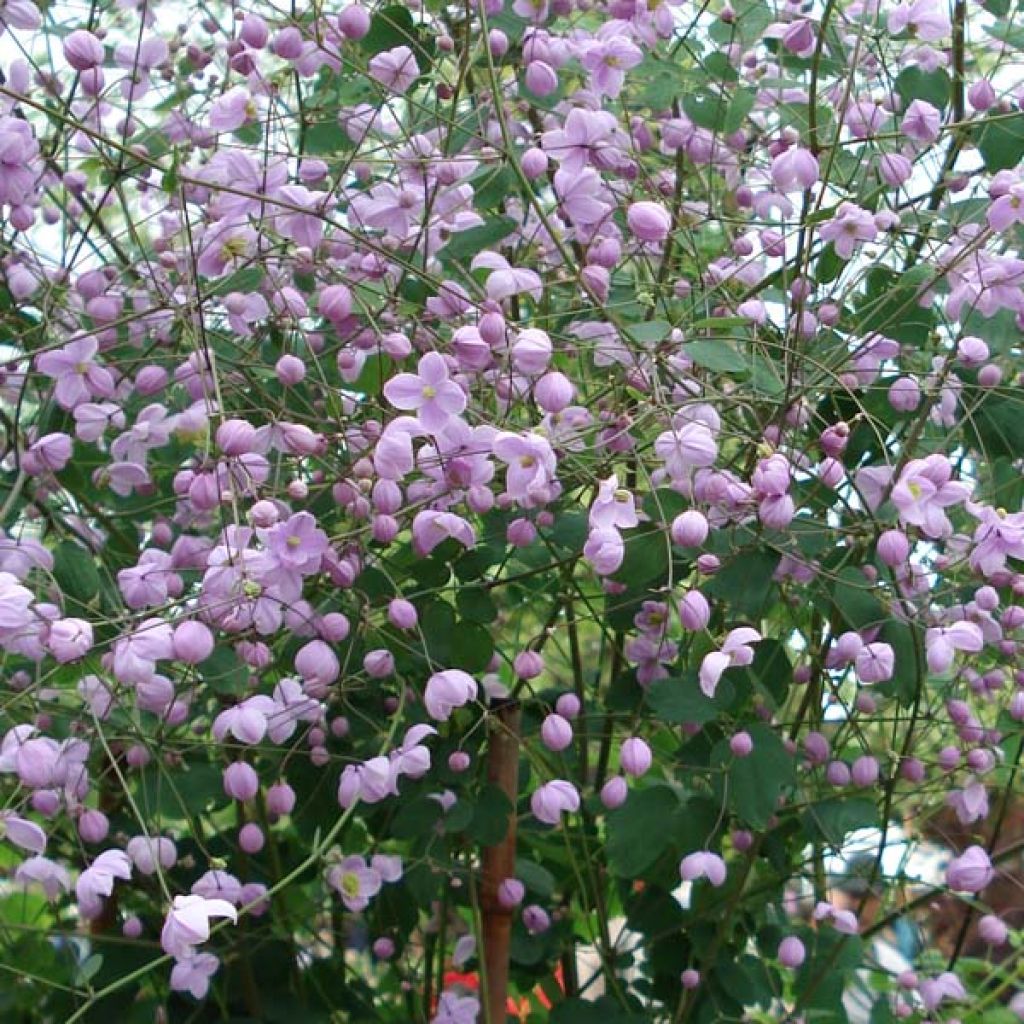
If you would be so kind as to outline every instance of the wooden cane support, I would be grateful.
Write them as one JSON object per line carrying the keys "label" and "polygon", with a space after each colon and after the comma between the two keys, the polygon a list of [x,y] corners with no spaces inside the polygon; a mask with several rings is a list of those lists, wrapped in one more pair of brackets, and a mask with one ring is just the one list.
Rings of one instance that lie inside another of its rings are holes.
{"label": "wooden cane support", "polygon": [[513,699],[500,699],[492,702],[488,752],[488,781],[499,788],[507,797],[512,808],[504,838],[498,844],[484,848],[482,862],[481,901],[485,999],[488,1024],[505,1024],[508,989],[512,910],[501,906],[497,892],[503,879],[514,877],[516,850],[516,807],[518,786],[520,711],[519,703]]}

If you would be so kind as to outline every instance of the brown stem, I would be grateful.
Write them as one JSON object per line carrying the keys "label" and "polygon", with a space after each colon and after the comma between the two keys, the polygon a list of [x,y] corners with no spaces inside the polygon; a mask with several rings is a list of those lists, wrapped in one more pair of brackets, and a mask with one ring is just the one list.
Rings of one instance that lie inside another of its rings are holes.
{"label": "brown stem", "polygon": [[496,845],[487,847],[483,850],[481,895],[485,1009],[487,1024],[503,1024],[506,1012],[512,918],[511,909],[502,906],[497,895],[502,881],[514,876],[516,848],[516,813],[519,760],[520,707],[517,701],[505,699],[493,702],[488,754],[488,781],[499,788],[509,800],[511,807],[505,836]]}

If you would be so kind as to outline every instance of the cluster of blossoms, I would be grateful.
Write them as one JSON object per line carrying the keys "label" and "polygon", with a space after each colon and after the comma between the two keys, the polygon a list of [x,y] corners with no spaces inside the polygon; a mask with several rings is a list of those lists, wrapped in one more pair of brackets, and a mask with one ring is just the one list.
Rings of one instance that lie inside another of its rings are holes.
{"label": "cluster of blossoms", "polygon": [[[965,928],[944,972],[922,967],[878,986],[877,1014],[931,1020],[983,984],[957,964],[969,932],[995,959],[1013,934],[994,902],[1024,720],[1024,435],[1017,391],[1024,312],[1022,94],[992,68],[1017,42],[997,27],[1001,0],[951,14],[938,1],[686,5],[676,0],[483,0],[284,11],[258,1],[171,27],[158,9],[100,2],[85,25],[64,4],[0,3],[0,421],[0,645],[8,694],[0,724],[0,829],[9,881],[47,901],[37,920],[2,916],[40,940],[26,955],[65,973],[44,997],[31,978],[10,1000],[49,999],[39,1018],[76,1020],[108,997],[150,1000],[184,1018],[214,987],[223,1013],[263,1019],[259,975],[327,1015],[470,1024],[486,999],[443,985],[446,966],[484,963],[481,915],[516,913],[511,951],[521,995],[580,943],[572,921],[600,919],[600,972],[615,974],[604,886],[621,908],[652,954],[635,977],[606,979],[625,1010],[667,1022],[840,1013],[841,985],[821,994],[797,972],[869,970],[862,920],[822,892],[823,851],[863,825],[888,833],[898,809],[922,831],[946,815],[969,833],[934,888],[958,901]],[[56,959],[45,933],[72,924],[101,956],[101,978]],[[481,865],[517,821],[517,871],[479,904]],[[364,950],[374,982],[336,996],[319,967],[346,964],[346,946]],[[812,872],[817,906],[792,922],[785,887]],[[175,960],[169,972],[117,957],[123,945]],[[511,740],[519,775],[486,761]],[[651,920],[681,880],[690,902]],[[772,963],[764,977],[748,969],[751,943]],[[567,999],[588,990],[562,973]]]}

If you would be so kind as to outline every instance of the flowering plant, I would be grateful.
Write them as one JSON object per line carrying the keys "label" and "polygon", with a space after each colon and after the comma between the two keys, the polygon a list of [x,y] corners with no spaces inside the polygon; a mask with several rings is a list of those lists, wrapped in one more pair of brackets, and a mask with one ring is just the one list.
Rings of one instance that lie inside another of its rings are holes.
{"label": "flowering plant", "polygon": [[[326,8],[95,0],[90,6],[0,2],[0,423],[0,630],[5,692],[0,729],[1,1002],[9,1020],[503,1021],[614,1022],[1001,1020],[1020,1005],[1020,919],[995,896],[1022,846],[1011,837],[1024,716],[1021,329],[1024,324],[1022,43],[1012,0],[683,3],[679,0],[423,0]],[[966,834],[937,876],[921,880],[908,865],[923,836],[947,837],[951,820]],[[851,900],[833,867],[853,836],[873,836],[862,886]],[[887,960],[878,945],[901,923],[923,938]],[[941,898],[958,924],[947,942],[934,935],[928,909]]]}

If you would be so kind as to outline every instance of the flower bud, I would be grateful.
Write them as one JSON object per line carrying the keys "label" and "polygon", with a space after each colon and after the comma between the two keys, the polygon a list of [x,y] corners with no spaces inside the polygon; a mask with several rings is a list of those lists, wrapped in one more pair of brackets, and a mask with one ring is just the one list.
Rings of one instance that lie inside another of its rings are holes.
{"label": "flower bud", "polygon": [[577,718],[583,708],[580,701],[575,693],[566,693],[559,696],[555,705],[555,711],[564,718],[571,720]]}
{"label": "flower bud", "polygon": [[544,720],[541,727],[541,739],[547,749],[557,752],[565,749],[572,743],[573,733],[571,724],[559,714],[549,714]]}
{"label": "flower bud", "polygon": [[245,802],[252,799],[258,791],[259,787],[258,775],[253,767],[247,763],[238,761],[231,764],[223,771],[223,784],[226,795],[233,799]]}
{"label": "flower bud", "polygon": [[172,638],[172,645],[175,658],[187,664],[196,665],[206,660],[213,652],[215,644],[213,635],[209,628],[203,623],[195,620],[187,620],[182,622],[175,628]]}
{"label": "flower bud", "polygon": [[623,805],[628,797],[628,786],[626,780],[621,776],[613,776],[606,781],[600,792],[600,799],[603,806],[609,810],[613,810]]}
{"label": "flower bud", "polygon": [[794,936],[788,936],[781,941],[778,950],[778,960],[785,968],[795,968],[800,966],[806,958],[806,951],[804,945],[800,939]]}
{"label": "flower bud", "polygon": [[879,537],[877,544],[877,552],[880,559],[886,566],[895,567],[905,564],[909,556],[910,550],[910,543],[905,533],[895,529],[885,530]]}
{"label": "flower bud", "polygon": [[627,222],[630,232],[642,241],[649,243],[661,243],[667,238],[672,227],[672,217],[668,210],[661,204],[648,201],[641,201],[631,205],[627,212]]}
{"label": "flower bud", "polygon": [[271,786],[267,792],[266,799],[267,810],[271,815],[282,816],[288,814],[293,810],[296,802],[296,795],[292,787],[285,782],[279,782]]}
{"label": "flower bud", "polygon": [[620,764],[623,772],[637,778],[641,777],[650,769],[653,759],[652,751],[645,741],[637,737],[631,737],[623,742],[620,751]]}
{"label": "flower bud", "polygon": [[1007,942],[1009,935],[1007,926],[998,916],[990,914],[982,917],[978,923],[978,934],[986,944],[993,946],[1001,946]]}
{"label": "flower bud", "polygon": [[688,509],[673,519],[670,530],[672,542],[682,547],[698,547],[704,543],[709,533],[709,525],[705,516],[696,509]]}
{"label": "flower bud", "polygon": [[525,896],[525,885],[518,878],[510,877],[501,881],[498,888],[497,896],[499,904],[506,909],[512,909],[521,904]]}
{"label": "flower bud", "polygon": [[745,758],[750,755],[753,750],[753,740],[749,733],[744,730],[735,734],[730,738],[729,745],[731,751],[734,756],[738,758]]}
{"label": "flower bud", "polygon": [[255,823],[251,822],[244,825],[239,832],[239,846],[246,854],[255,855],[261,851],[265,843],[265,839],[262,829]]}
{"label": "flower bud", "polygon": [[63,51],[65,58],[70,66],[77,71],[84,72],[100,65],[104,62],[104,50],[102,42],[92,33],[83,29],[79,29],[70,33],[65,39],[63,45]]}

